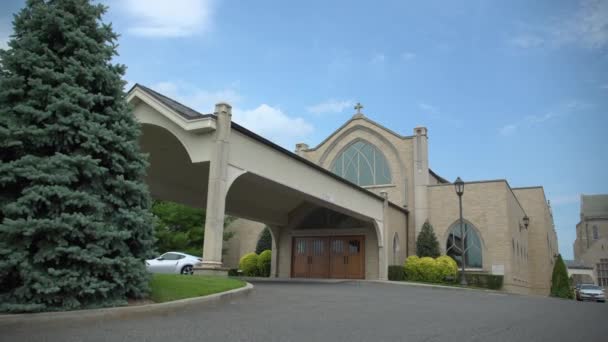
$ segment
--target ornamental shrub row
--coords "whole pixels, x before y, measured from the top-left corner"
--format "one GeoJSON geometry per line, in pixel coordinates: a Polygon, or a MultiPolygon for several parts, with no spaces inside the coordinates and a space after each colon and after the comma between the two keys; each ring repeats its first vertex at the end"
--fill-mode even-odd
{"type": "MultiPolygon", "coordinates": [[[[504,276],[500,275],[496,275],[480,273],[465,273],[465,277],[469,286],[476,287],[491,289],[497,290],[502,288],[504,276]]],[[[456,279],[460,279],[460,272],[459,275],[456,279]]]]}
{"type": "Polygon", "coordinates": [[[388,279],[394,281],[402,281],[406,280],[406,277],[404,267],[400,265],[390,265],[388,268],[388,279]]]}
{"type": "Polygon", "coordinates": [[[458,270],[456,262],[450,256],[441,256],[435,259],[430,257],[424,257],[420,258],[416,256],[409,256],[406,261],[404,268],[406,277],[408,280],[438,283],[444,282],[455,279],[458,270]]]}
{"type": "Polygon", "coordinates": [[[245,276],[257,276],[268,277],[270,276],[271,258],[272,253],[271,250],[266,250],[258,255],[254,252],[246,254],[241,258],[239,263],[239,267],[245,276]]]}

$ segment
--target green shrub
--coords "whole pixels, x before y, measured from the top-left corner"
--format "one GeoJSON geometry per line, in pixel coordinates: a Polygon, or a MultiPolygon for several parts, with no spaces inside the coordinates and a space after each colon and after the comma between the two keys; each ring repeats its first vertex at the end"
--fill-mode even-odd
{"type": "Polygon", "coordinates": [[[455,280],[458,270],[457,264],[454,259],[448,256],[441,256],[436,259],[437,265],[436,265],[439,269],[442,281],[446,281],[450,282],[455,280]]]}
{"type": "Polygon", "coordinates": [[[419,259],[419,267],[421,279],[419,279],[420,281],[436,283],[441,281],[440,273],[436,265],[436,261],[431,257],[424,257],[419,259]]]}
{"type": "Polygon", "coordinates": [[[439,244],[432,226],[427,220],[423,225],[421,230],[416,241],[416,253],[418,257],[431,257],[436,258],[440,256],[439,244]]]}
{"type": "Polygon", "coordinates": [[[228,270],[228,276],[230,277],[234,277],[239,276],[239,270],[235,268],[232,268],[228,270]]]}
{"type": "Polygon", "coordinates": [[[401,281],[406,280],[406,278],[404,266],[398,265],[390,265],[388,268],[388,279],[394,281],[401,281]]]}
{"type": "Polygon", "coordinates": [[[450,256],[442,256],[436,259],[429,257],[418,258],[417,256],[410,256],[406,261],[404,268],[406,277],[408,280],[428,282],[436,283],[449,282],[453,281],[455,279],[457,272],[457,264],[450,256]]]}
{"type": "Polygon", "coordinates": [[[258,256],[256,253],[252,252],[245,255],[241,258],[239,263],[239,267],[245,276],[257,276],[258,274],[258,269],[257,264],[258,260],[258,256]]]}
{"type": "Polygon", "coordinates": [[[272,254],[271,250],[265,250],[258,256],[257,263],[258,272],[259,276],[265,277],[269,277],[270,276],[271,266],[271,262],[272,254]]]}
{"type": "MultiPolygon", "coordinates": [[[[469,286],[484,288],[498,290],[502,288],[503,282],[503,275],[496,275],[480,273],[465,273],[465,277],[469,286]]],[[[460,273],[459,273],[457,279],[460,279],[460,273]]]]}
{"type": "Polygon", "coordinates": [[[268,250],[272,250],[272,236],[269,228],[265,227],[261,233],[256,245],[256,249],[255,252],[260,255],[263,251],[268,250]]]}
{"type": "Polygon", "coordinates": [[[408,280],[412,280],[414,281],[419,280],[420,277],[418,265],[419,258],[416,256],[409,256],[406,260],[404,267],[405,275],[408,280]]]}
{"type": "Polygon", "coordinates": [[[551,296],[554,297],[573,299],[574,295],[569,283],[567,271],[561,255],[558,256],[555,261],[554,267],[552,275],[552,281],[550,293],[551,296]]]}

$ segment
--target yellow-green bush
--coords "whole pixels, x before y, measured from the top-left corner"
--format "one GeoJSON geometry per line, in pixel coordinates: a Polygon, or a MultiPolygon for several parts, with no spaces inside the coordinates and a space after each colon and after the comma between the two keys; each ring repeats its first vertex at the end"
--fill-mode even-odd
{"type": "Polygon", "coordinates": [[[458,270],[457,264],[454,259],[448,256],[441,256],[436,259],[438,266],[440,270],[442,280],[449,279],[455,280],[458,270]]]}
{"type": "Polygon", "coordinates": [[[272,254],[271,250],[265,250],[259,254],[257,261],[257,265],[259,276],[265,277],[269,277],[270,275],[271,263],[272,254]]]}
{"type": "Polygon", "coordinates": [[[413,255],[414,256],[409,256],[406,260],[404,267],[406,275],[407,280],[416,280],[421,277],[420,276],[418,268],[418,263],[419,259],[417,256],[413,255]]]}
{"type": "Polygon", "coordinates": [[[245,254],[240,260],[239,265],[239,267],[245,276],[257,276],[258,274],[258,269],[257,265],[258,261],[258,256],[257,254],[252,252],[252,253],[245,254]]]}
{"type": "Polygon", "coordinates": [[[455,279],[457,271],[457,265],[455,261],[448,256],[442,256],[436,259],[429,257],[418,258],[417,256],[409,256],[404,266],[407,279],[415,281],[433,282],[436,283],[443,282],[450,279],[455,279]]]}

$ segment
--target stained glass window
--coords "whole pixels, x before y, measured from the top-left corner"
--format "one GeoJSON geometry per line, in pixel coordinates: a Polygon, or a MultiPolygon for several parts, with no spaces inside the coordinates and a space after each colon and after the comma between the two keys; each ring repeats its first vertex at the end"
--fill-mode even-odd
{"type": "MultiPolygon", "coordinates": [[[[481,241],[476,231],[469,222],[463,222],[464,230],[464,238],[465,267],[472,268],[482,268],[482,254],[481,241]]],[[[461,231],[459,222],[455,222],[450,228],[446,246],[446,254],[454,259],[460,267],[461,266],[462,258],[462,246],[461,231]]]]}
{"type": "Polygon", "coordinates": [[[386,159],[380,150],[373,145],[364,141],[359,140],[351,145],[338,156],[335,160],[332,168],[332,172],[352,182],[361,186],[384,184],[391,184],[391,173],[386,159]]]}

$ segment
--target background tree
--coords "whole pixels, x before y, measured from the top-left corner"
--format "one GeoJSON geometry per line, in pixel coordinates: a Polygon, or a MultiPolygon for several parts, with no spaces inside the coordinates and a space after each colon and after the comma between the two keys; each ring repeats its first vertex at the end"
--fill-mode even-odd
{"type": "Polygon", "coordinates": [[[270,230],[268,227],[265,227],[261,233],[256,245],[255,253],[260,255],[263,251],[268,250],[272,250],[272,238],[270,230]]]}
{"type": "Polygon", "coordinates": [[[573,299],[574,295],[572,289],[571,289],[566,267],[560,254],[556,258],[552,275],[552,281],[551,286],[550,295],[554,297],[573,299]]]}
{"type": "Polygon", "coordinates": [[[423,225],[421,231],[418,236],[416,243],[416,253],[418,257],[430,257],[435,258],[440,256],[440,251],[438,242],[432,226],[427,220],[423,225]]]}
{"type": "MultiPolygon", "coordinates": [[[[152,212],[157,219],[155,225],[156,249],[161,253],[172,251],[179,251],[201,257],[204,240],[205,211],[201,209],[191,207],[177,203],[168,201],[155,201],[152,207],[152,212]]],[[[224,231],[223,240],[228,241],[235,233],[224,231]]],[[[226,215],[224,226],[226,226],[235,219],[226,215]]]]}
{"type": "Polygon", "coordinates": [[[25,6],[13,19],[14,32],[6,50],[0,52],[0,311],[32,311],[68,309],[125,304],[128,297],[140,297],[148,293],[148,276],[143,261],[153,250],[152,220],[148,190],[143,180],[147,164],[137,145],[140,129],[125,100],[123,75],[126,67],[111,62],[117,54],[117,36],[109,25],[101,23],[106,7],[83,0],[60,0],[54,1],[28,0],[25,6]]]}

